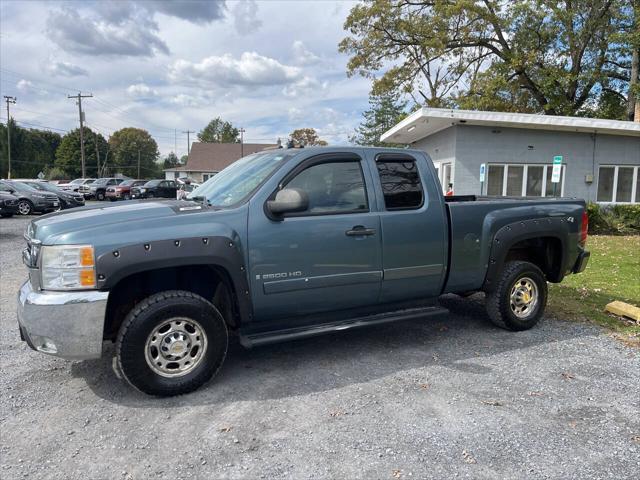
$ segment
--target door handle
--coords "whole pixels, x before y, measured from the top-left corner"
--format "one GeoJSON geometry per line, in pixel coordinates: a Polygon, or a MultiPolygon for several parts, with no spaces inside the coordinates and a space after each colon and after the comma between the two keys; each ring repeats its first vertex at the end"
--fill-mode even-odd
{"type": "Polygon", "coordinates": [[[355,226],[351,229],[346,231],[345,234],[348,236],[368,236],[373,235],[375,234],[375,230],[370,228],[367,228],[361,225],[356,225],[358,226],[355,226]]]}

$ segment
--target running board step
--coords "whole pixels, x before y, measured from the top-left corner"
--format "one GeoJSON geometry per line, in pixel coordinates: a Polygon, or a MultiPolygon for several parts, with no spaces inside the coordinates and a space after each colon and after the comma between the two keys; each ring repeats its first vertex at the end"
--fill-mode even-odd
{"type": "Polygon", "coordinates": [[[291,340],[307,338],[333,332],[395,322],[435,316],[447,315],[450,311],[441,307],[436,306],[429,307],[406,309],[398,311],[332,322],[301,327],[264,332],[240,334],[239,338],[241,345],[248,348],[291,340]]]}

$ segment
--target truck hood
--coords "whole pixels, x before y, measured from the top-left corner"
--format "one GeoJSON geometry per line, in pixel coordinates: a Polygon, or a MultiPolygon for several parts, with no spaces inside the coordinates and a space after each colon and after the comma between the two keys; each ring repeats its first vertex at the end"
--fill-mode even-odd
{"type": "Polygon", "coordinates": [[[62,244],[99,243],[102,237],[115,234],[120,235],[122,241],[126,241],[128,235],[134,231],[167,224],[158,220],[164,218],[173,223],[175,218],[185,215],[207,212],[212,212],[213,208],[189,201],[165,200],[154,200],[156,201],[126,202],[119,204],[103,206],[94,206],[62,211],[46,215],[32,221],[27,228],[26,235],[46,245],[62,244]]]}

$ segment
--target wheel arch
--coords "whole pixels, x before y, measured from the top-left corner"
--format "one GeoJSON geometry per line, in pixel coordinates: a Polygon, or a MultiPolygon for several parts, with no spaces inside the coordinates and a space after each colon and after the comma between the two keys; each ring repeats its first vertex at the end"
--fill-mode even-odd
{"type": "Polygon", "coordinates": [[[547,219],[537,219],[511,223],[498,230],[493,238],[485,280],[483,286],[483,290],[491,290],[500,274],[506,263],[513,260],[522,260],[532,263],[540,268],[548,281],[555,283],[562,281],[566,271],[566,265],[570,256],[569,249],[569,230],[563,218],[549,218],[547,219]]]}
{"type": "Polygon", "coordinates": [[[166,290],[183,290],[195,293],[214,303],[221,311],[230,328],[238,328],[241,324],[251,321],[252,309],[243,257],[239,245],[226,237],[199,237],[194,238],[146,243],[124,247],[100,254],[96,261],[99,289],[110,291],[105,322],[105,338],[113,338],[126,314],[136,303],[153,294],[166,290]]]}

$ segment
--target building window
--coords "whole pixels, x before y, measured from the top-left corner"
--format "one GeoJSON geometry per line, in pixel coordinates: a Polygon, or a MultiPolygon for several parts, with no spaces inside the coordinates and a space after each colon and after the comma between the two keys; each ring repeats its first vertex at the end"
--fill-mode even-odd
{"type": "Polygon", "coordinates": [[[600,166],[598,174],[597,201],[607,203],[640,203],[640,166],[600,166]]]}
{"type": "Polygon", "coordinates": [[[423,202],[423,192],[417,166],[415,161],[399,160],[381,160],[376,163],[383,191],[386,209],[390,210],[419,208],[423,202]]]}
{"type": "Polygon", "coordinates": [[[551,181],[553,165],[489,164],[487,178],[487,195],[492,196],[553,196],[554,194],[560,196],[563,194],[563,190],[565,171],[565,165],[562,166],[561,171],[560,181],[555,188],[554,193],[554,185],[551,181]]]}

